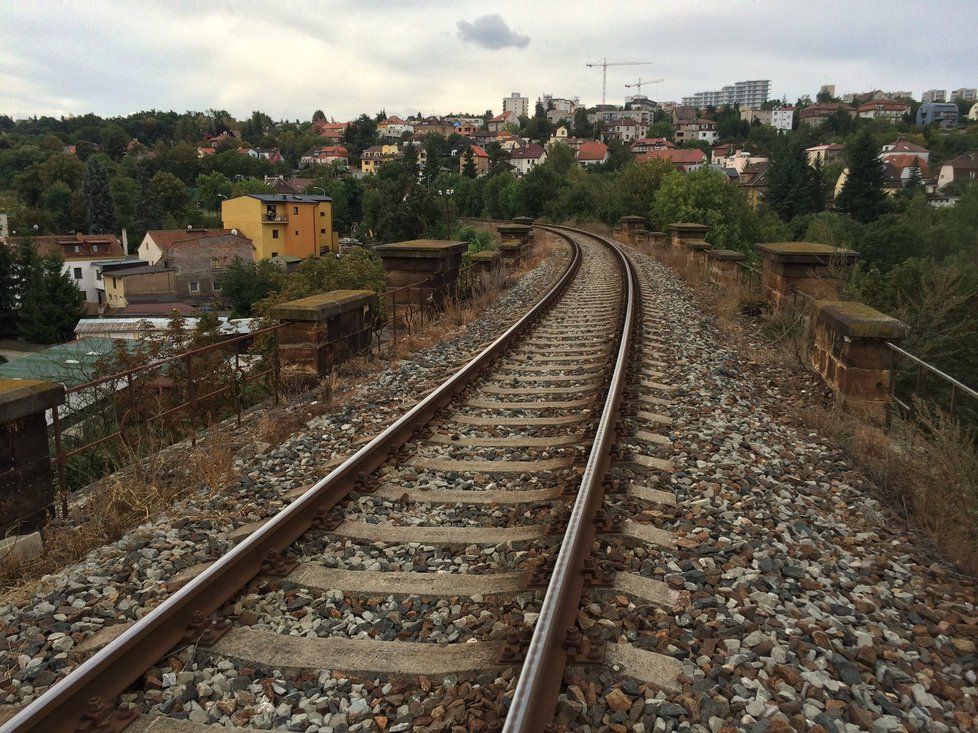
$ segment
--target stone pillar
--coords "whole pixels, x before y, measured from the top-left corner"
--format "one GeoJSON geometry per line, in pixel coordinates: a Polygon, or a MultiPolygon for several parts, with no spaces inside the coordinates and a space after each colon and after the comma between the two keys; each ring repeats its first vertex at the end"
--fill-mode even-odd
{"type": "Polygon", "coordinates": [[[631,246],[635,246],[635,234],[637,230],[644,228],[646,221],[646,217],[635,215],[620,216],[619,225],[621,233],[620,241],[631,246]]]}
{"type": "Polygon", "coordinates": [[[527,252],[531,255],[536,251],[538,242],[537,239],[537,231],[533,227],[534,220],[533,217],[525,216],[521,216],[512,218],[513,224],[527,226],[531,228],[527,235],[528,248],[527,252]]]}
{"type": "Polygon", "coordinates": [[[45,414],[47,410],[64,402],[65,390],[62,385],[44,381],[12,379],[0,379],[0,523],[4,535],[33,531],[43,524],[53,505],[54,493],[48,430],[45,414]]]}
{"type": "Polygon", "coordinates": [[[766,297],[776,311],[783,310],[793,302],[795,290],[817,299],[830,299],[838,296],[841,273],[857,259],[858,253],[854,251],[811,242],[760,243],[756,248],[763,254],[762,280],[766,297]]]}
{"type": "Polygon", "coordinates": [[[421,306],[430,305],[441,308],[456,286],[464,252],[468,246],[466,242],[445,240],[411,240],[374,247],[374,251],[382,258],[386,284],[388,290],[405,288],[396,293],[396,306],[405,305],[421,306]],[[420,286],[415,284],[424,281],[420,286]]]}
{"type": "Polygon", "coordinates": [[[709,228],[707,225],[685,222],[687,223],[674,223],[670,224],[671,238],[672,247],[677,248],[682,247],[684,242],[689,240],[700,241],[704,239],[709,228]]]}
{"type": "Polygon", "coordinates": [[[521,260],[528,258],[532,254],[533,244],[533,228],[525,224],[500,224],[497,229],[503,244],[514,242],[519,244],[521,260]]]}
{"type": "Polygon", "coordinates": [[[644,228],[640,228],[633,231],[633,247],[643,253],[649,254],[648,235],[648,231],[644,228]]]}
{"type": "Polygon", "coordinates": [[[367,331],[369,308],[377,304],[377,294],[370,290],[338,290],[272,306],[269,316],[283,322],[277,333],[279,358],[282,378],[303,386],[311,386],[327,375],[334,366],[369,347],[370,335],[367,331]]]}
{"type": "Polygon", "coordinates": [[[709,275],[711,280],[718,285],[731,285],[738,282],[740,265],[746,258],[745,253],[727,249],[718,249],[708,251],[709,267],[709,275]]]}
{"type": "Polygon", "coordinates": [[[893,374],[893,353],[886,342],[898,342],[906,336],[909,328],[901,322],[864,304],[850,301],[818,300],[814,306],[812,364],[843,404],[853,406],[873,419],[881,421],[885,419],[891,397],[893,374]]]}
{"type": "Polygon", "coordinates": [[[503,256],[502,252],[498,250],[484,250],[469,255],[472,289],[479,291],[483,291],[494,288],[499,287],[504,279],[503,256]]]}
{"type": "Polygon", "coordinates": [[[712,247],[708,242],[701,240],[685,240],[684,244],[686,251],[686,257],[687,265],[705,277],[707,274],[707,269],[708,253],[712,247]]]}

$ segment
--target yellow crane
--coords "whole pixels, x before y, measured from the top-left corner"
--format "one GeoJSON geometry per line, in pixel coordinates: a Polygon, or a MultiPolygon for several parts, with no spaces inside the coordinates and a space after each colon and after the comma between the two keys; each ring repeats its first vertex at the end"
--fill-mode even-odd
{"type": "Polygon", "coordinates": [[[615,67],[620,66],[652,65],[652,62],[609,62],[606,57],[601,62],[585,63],[586,67],[591,68],[602,67],[602,107],[606,102],[607,70],[609,66],[615,67]]]}
{"type": "Polygon", "coordinates": [[[641,89],[643,85],[655,84],[664,82],[666,79],[659,79],[649,80],[643,81],[640,76],[636,83],[628,84],[623,85],[627,88],[637,88],[640,95],[641,93],[641,89]]]}

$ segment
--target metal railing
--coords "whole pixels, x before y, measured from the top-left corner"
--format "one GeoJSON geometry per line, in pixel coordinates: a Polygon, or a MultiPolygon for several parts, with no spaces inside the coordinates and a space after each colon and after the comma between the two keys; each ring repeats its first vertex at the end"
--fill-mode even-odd
{"type": "Polygon", "coordinates": [[[891,342],[886,341],[892,356],[891,369],[890,394],[892,403],[900,408],[906,416],[913,418],[916,413],[916,402],[922,392],[923,382],[925,374],[933,374],[948,388],[947,415],[953,418],[959,407],[958,395],[975,400],[974,405],[978,409],[978,392],[974,389],[929,363],[891,342]],[[898,395],[898,375],[901,359],[911,362],[911,370],[915,373],[914,388],[907,401],[898,395]]]}

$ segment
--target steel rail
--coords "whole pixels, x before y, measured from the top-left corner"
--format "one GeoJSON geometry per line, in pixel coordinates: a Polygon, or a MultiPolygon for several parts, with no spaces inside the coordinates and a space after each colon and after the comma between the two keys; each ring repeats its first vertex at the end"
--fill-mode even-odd
{"type": "Polygon", "coordinates": [[[638,280],[633,265],[617,245],[605,238],[583,230],[560,227],[567,230],[594,238],[611,248],[619,259],[627,285],[622,332],[613,374],[593,443],[556,561],[534,629],[503,728],[503,733],[541,733],[551,723],[561,687],[566,659],[565,641],[567,630],[575,624],[584,586],[583,565],[591,552],[596,531],[595,516],[603,501],[604,491],[603,480],[610,465],[610,453],[615,437],[615,429],[624,389],[635,324],[638,295],[638,280]]]}
{"type": "Polygon", "coordinates": [[[558,301],[581,267],[582,252],[580,246],[564,234],[572,249],[570,261],[556,284],[532,308],[475,357],[364,446],[182,588],[171,595],[107,645],[26,706],[0,728],[0,733],[71,733],[90,709],[94,697],[108,704],[184,639],[195,613],[212,614],[260,572],[271,551],[282,552],[311,527],[316,516],[338,504],[352,489],[358,476],[372,472],[476,378],[504,351],[558,301]]]}

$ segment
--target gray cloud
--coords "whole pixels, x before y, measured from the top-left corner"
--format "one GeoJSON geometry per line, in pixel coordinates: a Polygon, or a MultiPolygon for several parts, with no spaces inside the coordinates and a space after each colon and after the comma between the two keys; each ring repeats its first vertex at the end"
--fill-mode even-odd
{"type": "Polygon", "coordinates": [[[524,48],[529,44],[530,40],[528,36],[520,34],[511,29],[499,14],[490,14],[478,18],[471,22],[460,20],[457,24],[459,35],[466,44],[470,42],[491,50],[497,50],[509,47],[524,48]]]}

